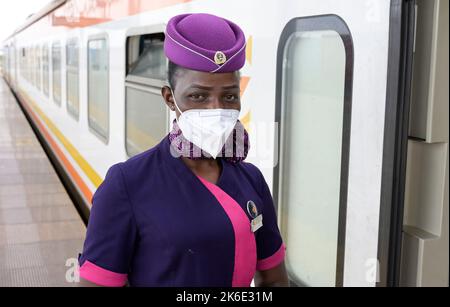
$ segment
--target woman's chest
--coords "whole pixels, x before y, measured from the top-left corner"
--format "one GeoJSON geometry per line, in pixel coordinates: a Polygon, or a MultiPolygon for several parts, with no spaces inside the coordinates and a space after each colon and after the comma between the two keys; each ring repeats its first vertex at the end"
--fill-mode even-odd
{"type": "Polygon", "coordinates": [[[194,182],[189,185],[179,185],[173,190],[167,193],[155,193],[144,197],[135,210],[141,243],[156,247],[163,247],[183,251],[199,251],[213,248],[234,247],[237,235],[245,235],[245,232],[252,232],[251,221],[255,216],[263,213],[261,199],[251,185],[244,183],[229,188],[216,186],[217,190],[211,190],[201,182],[194,182]]]}

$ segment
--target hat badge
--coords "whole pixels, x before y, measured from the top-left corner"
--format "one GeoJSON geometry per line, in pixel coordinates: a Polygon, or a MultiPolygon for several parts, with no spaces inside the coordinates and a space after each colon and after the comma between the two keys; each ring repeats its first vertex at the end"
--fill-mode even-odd
{"type": "Polygon", "coordinates": [[[217,65],[221,65],[225,63],[227,59],[226,60],[226,55],[222,52],[220,51],[218,51],[215,53],[214,60],[217,65]]]}

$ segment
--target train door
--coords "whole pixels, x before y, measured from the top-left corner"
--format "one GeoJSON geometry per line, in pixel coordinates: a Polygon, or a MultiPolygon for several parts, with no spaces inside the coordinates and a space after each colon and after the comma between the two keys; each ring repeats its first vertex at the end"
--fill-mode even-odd
{"type": "Polygon", "coordinates": [[[326,10],[320,9],[316,15],[310,13],[321,6],[318,1],[304,1],[304,11],[309,14],[291,19],[282,32],[278,48],[276,107],[275,121],[280,125],[277,151],[279,162],[274,170],[274,199],[277,205],[280,227],[287,246],[286,264],[292,284],[306,286],[361,286],[394,285],[398,282],[398,274],[401,239],[406,150],[415,12],[414,1],[397,0],[387,1],[355,1],[340,0],[328,2],[326,10]]]}

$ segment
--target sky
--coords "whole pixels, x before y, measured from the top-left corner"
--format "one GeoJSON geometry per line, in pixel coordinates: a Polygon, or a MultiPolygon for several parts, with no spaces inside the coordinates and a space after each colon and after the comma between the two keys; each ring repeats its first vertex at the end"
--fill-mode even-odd
{"type": "Polygon", "coordinates": [[[28,16],[39,11],[41,9],[47,4],[51,2],[51,0],[0,0],[0,44],[16,29],[24,23],[28,16]]]}

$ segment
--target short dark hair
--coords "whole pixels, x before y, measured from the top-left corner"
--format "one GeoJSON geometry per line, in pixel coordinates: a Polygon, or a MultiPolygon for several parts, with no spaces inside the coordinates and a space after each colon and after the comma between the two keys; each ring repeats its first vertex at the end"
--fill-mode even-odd
{"type": "Polygon", "coordinates": [[[168,81],[171,88],[174,89],[176,84],[176,75],[180,73],[183,69],[186,69],[169,60],[168,63],[168,81]]]}

